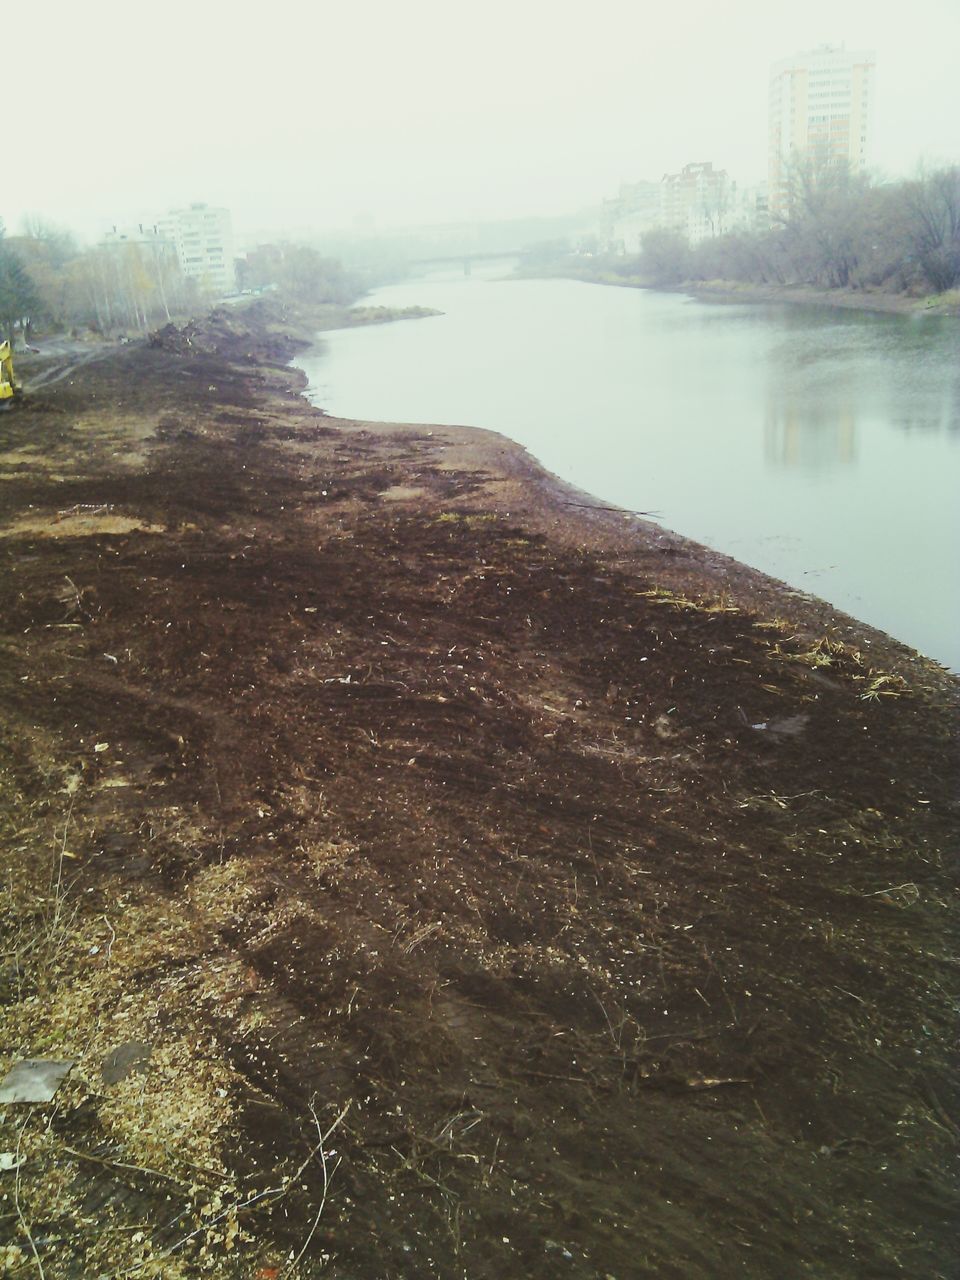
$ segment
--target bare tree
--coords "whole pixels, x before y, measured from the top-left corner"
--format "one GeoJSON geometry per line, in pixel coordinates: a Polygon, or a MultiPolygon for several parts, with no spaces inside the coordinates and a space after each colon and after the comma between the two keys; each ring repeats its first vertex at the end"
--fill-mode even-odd
{"type": "Polygon", "coordinates": [[[29,275],[18,255],[0,241],[0,338],[8,339],[14,346],[18,327],[25,334],[40,308],[40,302],[29,275]]]}
{"type": "Polygon", "coordinates": [[[960,165],[920,175],[916,181],[904,185],[902,195],[904,214],[904,238],[917,266],[930,286],[938,292],[945,292],[960,283],[960,165]]]}

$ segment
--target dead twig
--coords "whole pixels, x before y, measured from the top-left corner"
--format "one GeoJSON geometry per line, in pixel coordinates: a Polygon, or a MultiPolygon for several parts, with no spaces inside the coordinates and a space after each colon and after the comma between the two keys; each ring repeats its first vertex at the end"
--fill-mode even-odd
{"type": "Polygon", "coordinates": [[[437,921],[423,926],[415,931],[403,945],[401,949],[405,954],[409,954],[421,943],[442,927],[441,922],[437,921]]]}
{"type": "Polygon", "coordinates": [[[55,867],[52,877],[52,890],[54,898],[54,907],[53,916],[50,926],[50,935],[54,934],[59,926],[63,900],[62,887],[64,859],[67,855],[66,844],[73,809],[78,788],[74,787],[70,794],[70,801],[64,824],[63,834],[55,867]]]}
{"type": "MultiPolygon", "coordinates": [[[[64,1145],[61,1150],[79,1159],[98,1164],[104,1167],[131,1171],[170,1181],[183,1188],[187,1185],[183,1180],[171,1174],[147,1167],[97,1156],[87,1152],[64,1145]]],[[[200,1169],[200,1166],[191,1165],[192,1168],[200,1169]]],[[[208,1174],[213,1172],[205,1169],[208,1174]]]]}
{"type": "Polygon", "coordinates": [[[619,514],[641,516],[658,520],[662,518],[662,513],[621,508],[616,506],[566,501],[561,505],[581,509],[607,511],[619,514]]]}
{"type": "Polygon", "coordinates": [[[243,1200],[233,1202],[214,1217],[204,1222],[197,1228],[181,1237],[161,1253],[146,1259],[110,1276],[102,1276],[97,1280],[114,1280],[141,1272],[147,1265],[153,1265],[172,1255],[196,1237],[209,1231],[224,1219],[256,1204],[271,1196],[282,1198],[293,1184],[297,1182],[310,1162],[322,1148],[324,1143],[340,1124],[350,1109],[352,1101],[347,1103],[325,1134],[321,1135],[320,1140],[311,1150],[298,1168],[284,1179],[279,1187],[265,1189],[243,1200]]]}
{"type": "Polygon", "coordinates": [[[637,1084],[644,1087],[671,1090],[709,1091],[726,1086],[754,1084],[753,1078],[744,1077],[706,1077],[696,1076],[685,1078],[670,1074],[641,1076],[637,1080],[637,1084]]]}
{"type": "Polygon", "coordinates": [[[19,1128],[15,1158],[16,1165],[15,1174],[14,1197],[14,1206],[19,1225],[29,1243],[40,1279],[45,1280],[45,1274],[35,1241],[22,1210],[20,1199],[21,1169],[20,1153],[23,1134],[29,1119],[29,1114],[19,1128]]]}
{"type": "Polygon", "coordinates": [[[955,1139],[960,1139],[960,1128],[948,1113],[927,1079],[923,1078],[922,1084],[931,1108],[943,1124],[955,1139]]]}
{"type": "Polygon", "coordinates": [[[861,896],[867,898],[875,896],[882,897],[888,897],[893,894],[905,892],[905,898],[908,898],[910,902],[914,903],[920,898],[920,891],[915,882],[905,882],[899,885],[886,887],[878,890],[862,894],[861,896]]]}
{"type": "Polygon", "coordinates": [[[326,1203],[330,1183],[341,1161],[338,1159],[332,1170],[328,1171],[328,1168],[324,1145],[345,1117],[351,1105],[348,1101],[325,1134],[321,1129],[320,1123],[312,1102],[310,1103],[310,1111],[319,1135],[319,1140],[315,1150],[320,1156],[323,1180],[323,1185],[320,1204],[311,1227],[299,1252],[287,1265],[290,1270],[294,1269],[307,1250],[319,1225],[326,1203]]]}

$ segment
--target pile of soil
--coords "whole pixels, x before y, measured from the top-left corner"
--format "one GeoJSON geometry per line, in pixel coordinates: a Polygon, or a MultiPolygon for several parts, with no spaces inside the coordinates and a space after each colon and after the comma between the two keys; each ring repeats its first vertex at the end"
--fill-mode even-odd
{"type": "Polygon", "coordinates": [[[309,407],[289,358],[307,339],[276,302],[261,302],[88,363],[0,420],[0,865],[3,881],[0,1073],[25,1056],[75,1062],[53,1103],[3,1108],[0,1239],[11,1274],[185,1276],[498,1278],[945,1277],[956,1273],[956,1025],[957,680],[899,644],[726,559],[565,489],[511,443],[490,433],[341,422],[309,407]]]}

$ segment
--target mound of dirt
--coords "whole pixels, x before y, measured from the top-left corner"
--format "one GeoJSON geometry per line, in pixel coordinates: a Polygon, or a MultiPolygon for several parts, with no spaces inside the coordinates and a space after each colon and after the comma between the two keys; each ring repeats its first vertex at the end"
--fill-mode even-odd
{"type": "Polygon", "coordinates": [[[30,414],[0,418],[0,834],[4,935],[1,1073],[22,1057],[75,1061],[53,1103],[3,1109],[0,1238],[10,1270],[56,1277],[105,1275],[497,1278],[947,1277],[956,1263],[956,987],[957,681],[900,645],[723,558],[615,512],[586,510],[513,444],[487,433],[341,422],[310,408],[288,359],[308,338],[273,301],[153,335],[36,394],[30,414]],[[97,510],[114,519],[84,528],[57,513],[97,510]]]}

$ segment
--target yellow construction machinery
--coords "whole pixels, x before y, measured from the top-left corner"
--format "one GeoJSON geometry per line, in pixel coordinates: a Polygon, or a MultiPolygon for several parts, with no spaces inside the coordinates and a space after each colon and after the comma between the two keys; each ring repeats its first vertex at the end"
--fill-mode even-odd
{"type": "Polygon", "coordinates": [[[14,371],[10,341],[5,341],[0,344],[0,409],[9,407],[14,397],[18,396],[21,391],[21,384],[14,371]]]}

